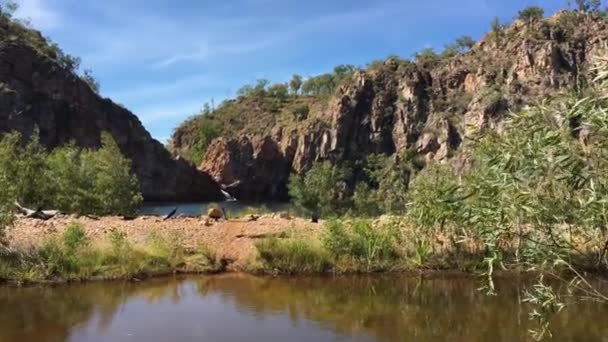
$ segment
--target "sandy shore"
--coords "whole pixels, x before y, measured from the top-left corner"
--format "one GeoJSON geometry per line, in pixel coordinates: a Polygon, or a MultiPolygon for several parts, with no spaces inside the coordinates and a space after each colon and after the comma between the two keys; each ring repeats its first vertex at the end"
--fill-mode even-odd
{"type": "Polygon", "coordinates": [[[103,217],[96,220],[86,217],[64,216],[56,217],[46,221],[35,219],[19,219],[7,231],[7,237],[12,248],[19,249],[31,249],[39,246],[54,234],[60,234],[70,223],[79,223],[86,231],[88,236],[93,242],[106,240],[108,234],[114,231],[124,232],[133,243],[143,242],[155,234],[165,237],[178,239],[179,243],[186,248],[197,248],[202,242],[216,253],[218,257],[227,260],[230,270],[240,270],[255,254],[254,242],[261,238],[281,233],[315,235],[319,232],[322,226],[299,218],[287,219],[272,215],[260,217],[257,221],[249,221],[245,219],[239,219],[221,220],[207,225],[205,217],[195,218],[175,218],[166,221],[159,217],[145,216],[139,217],[133,220],[125,220],[119,217],[103,217]]]}

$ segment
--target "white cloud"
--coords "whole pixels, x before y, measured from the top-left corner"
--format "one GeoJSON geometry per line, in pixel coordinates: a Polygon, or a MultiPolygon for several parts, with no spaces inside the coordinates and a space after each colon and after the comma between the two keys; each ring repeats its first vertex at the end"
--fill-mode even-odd
{"type": "Polygon", "coordinates": [[[61,23],[60,15],[56,12],[47,7],[48,3],[46,5],[43,0],[21,0],[17,2],[19,7],[15,13],[15,17],[25,20],[30,21],[35,28],[42,30],[52,30],[58,28],[61,23]]]}
{"type": "Polygon", "coordinates": [[[199,75],[193,75],[172,80],[160,81],[149,81],[144,84],[138,85],[132,85],[124,89],[114,89],[109,93],[105,95],[111,98],[114,98],[126,103],[133,103],[143,101],[156,100],[162,97],[174,97],[184,90],[199,89],[212,84],[216,87],[223,84],[204,73],[199,75]]]}

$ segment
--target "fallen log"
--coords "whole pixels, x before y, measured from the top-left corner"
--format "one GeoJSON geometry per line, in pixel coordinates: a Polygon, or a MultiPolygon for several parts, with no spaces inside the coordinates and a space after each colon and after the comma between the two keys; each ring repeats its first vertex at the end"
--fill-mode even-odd
{"type": "Polygon", "coordinates": [[[17,208],[17,212],[21,214],[23,218],[34,218],[43,220],[47,220],[61,213],[57,210],[44,210],[40,209],[34,210],[24,207],[19,203],[15,201],[15,207],[17,208]]]}

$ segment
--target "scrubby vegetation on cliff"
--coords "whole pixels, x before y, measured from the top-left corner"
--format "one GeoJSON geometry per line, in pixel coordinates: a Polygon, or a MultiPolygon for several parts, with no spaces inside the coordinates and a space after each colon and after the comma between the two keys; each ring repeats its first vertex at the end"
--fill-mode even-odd
{"type": "Polygon", "coordinates": [[[26,43],[34,48],[40,54],[55,61],[61,66],[71,72],[79,74],[79,77],[89,85],[94,92],[98,93],[100,88],[100,84],[95,78],[91,69],[86,69],[80,70],[81,64],[81,59],[65,52],[55,43],[49,38],[44,36],[38,31],[34,30],[29,24],[28,20],[18,20],[12,17],[14,13],[18,8],[18,3],[10,1],[0,1],[0,40],[6,40],[11,41],[18,40],[26,43]]]}

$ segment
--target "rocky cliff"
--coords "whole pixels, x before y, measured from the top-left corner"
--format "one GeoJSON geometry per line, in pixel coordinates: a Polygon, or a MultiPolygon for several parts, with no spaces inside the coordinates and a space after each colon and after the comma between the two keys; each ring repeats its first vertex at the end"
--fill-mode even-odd
{"type": "Polygon", "coordinates": [[[101,98],[80,78],[39,49],[48,47],[38,32],[25,29],[3,18],[0,22],[0,132],[18,131],[27,138],[38,127],[41,140],[45,146],[54,147],[73,141],[79,146],[93,148],[100,147],[100,132],[107,131],[114,137],[124,154],[132,160],[134,171],[138,177],[145,200],[179,201],[198,200],[217,200],[222,198],[219,186],[209,175],[198,170],[187,161],[173,158],[163,145],[152,138],[135,115],[108,99],[101,98]],[[38,46],[31,41],[38,42],[38,46]]]}
{"type": "MultiPolygon", "coordinates": [[[[414,150],[429,160],[447,161],[473,130],[500,128],[501,121],[509,111],[566,93],[584,91],[586,82],[591,76],[589,60],[608,38],[607,20],[603,17],[575,12],[562,12],[550,18],[528,22],[517,21],[508,27],[490,33],[467,52],[430,63],[415,63],[391,57],[383,63],[357,72],[328,99],[319,99],[306,119],[298,122],[277,119],[265,132],[242,129],[232,136],[225,135],[213,141],[207,148],[201,168],[209,173],[230,192],[241,198],[285,198],[286,182],[291,172],[304,173],[315,161],[326,160],[337,162],[362,160],[371,153],[393,154],[406,150],[414,150]]],[[[178,128],[173,143],[183,149],[183,128],[178,128]]],[[[254,108],[243,108],[241,116],[255,121],[254,108]]]]}

